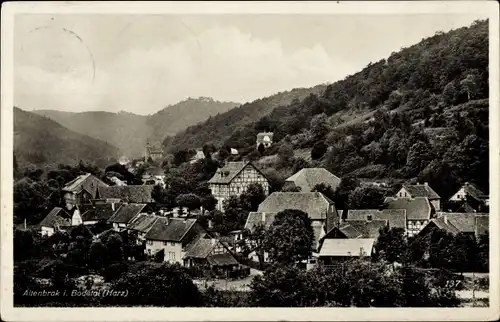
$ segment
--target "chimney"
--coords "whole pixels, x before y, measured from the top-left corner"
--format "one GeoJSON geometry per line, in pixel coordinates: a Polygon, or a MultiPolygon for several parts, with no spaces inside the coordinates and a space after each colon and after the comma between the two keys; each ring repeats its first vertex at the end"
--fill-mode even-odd
{"type": "Polygon", "coordinates": [[[25,217],[24,220],[24,229],[27,230],[27,221],[25,217]]]}
{"type": "Polygon", "coordinates": [[[262,212],[262,222],[265,222],[266,218],[266,213],[264,212],[262,212]]]}
{"type": "Polygon", "coordinates": [[[448,220],[447,215],[444,215],[444,223],[447,224],[448,224],[448,220]]]}
{"type": "Polygon", "coordinates": [[[114,212],[115,210],[115,202],[113,202],[111,203],[112,209],[114,212]]]}
{"type": "Polygon", "coordinates": [[[427,186],[428,186],[428,182],[424,182],[424,185],[427,186]]]}
{"type": "Polygon", "coordinates": [[[208,228],[212,229],[213,227],[213,223],[211,219],[209,219],[208,222],[208,228]]]}

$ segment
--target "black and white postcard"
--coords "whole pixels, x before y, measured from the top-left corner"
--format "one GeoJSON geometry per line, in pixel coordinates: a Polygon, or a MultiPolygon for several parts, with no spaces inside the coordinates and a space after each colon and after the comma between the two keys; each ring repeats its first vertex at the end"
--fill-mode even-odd
{"type": "Polygon", "coordinates": [[[389,320],[491,321],[499,319],[499,35],[498,3],[494,1],[370,2],[48,2],[7,2],[2,5],[1,208],[1,317],[7,321],[249,321],[354,321],[389,320]]]}

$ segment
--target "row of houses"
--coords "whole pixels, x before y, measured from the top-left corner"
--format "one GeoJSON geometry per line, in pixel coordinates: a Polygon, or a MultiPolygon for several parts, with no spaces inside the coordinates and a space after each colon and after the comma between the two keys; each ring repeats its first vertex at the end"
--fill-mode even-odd
{"type": "MultiPolygon", "coordinates": [[[[381,227],[402,228],[408,237],[424,233],[435,226],[454,234],[458,232],[480,234],[488,228],[488,215],[480,211],[489,205],[488,197],[472,184],[466,183],[447,203],[456,203],[461,212],[443,212],[440,196],[427,184],[404,185],[395,195],[386,198],[383,206],[379,209],[356,209],[342,210],[336,209],[335,203],[322,193],[312,191],[317,184],[324,183],[336,190],[342,180],[323,168],[308,168],[300,170],[285,181],[285,186],[299,192],[274,192],[269,195],[270,185],[264,174],[252,162],[227,162],[209,181],[210,188],[217,201],[217,209],[223,211],[223,201],[232,196],[239,196],[253,183],[261,184],[267,197],[259,206],[257,211],[249,213],[245,226],[245,231],[252,231],[258,224],[269,228],[278,212],[288,209],[298,209],[308,214],[314,230],[313,257],[307,263],[312,266],[320,259],[348,256],[355,256],[362,251],[369,255],[373,252],[374,244],[381,227]],[[474,211],[463,212],[469,208],[474,211]]],[[[227,262],[237,265],[231,253],[242,248],[229,245],[236,239],[250,244],[253,242],[243,240],[244,232],[238,232],[228,241],[218,238],[214,238],[200,227],[193,218],[179,218],[174,214],[154,213],[150,206],[154,201],[151,196],[153,185],[122,186],[109,186],[88,173],[72,181],[63,188],[66,207],[53,209],[40,225],[42,234],[50,235],[56,230],[81,224],[94,225],[100,222],[109,224],[117,231],[137,231],[140,241],[146,244],[145,251],[151,256],[163,252],[164,260],[188,265],[199,262],[195,254],[205,254],[209,248],[214,250],[209,256],[227,257],[227,262]],[[228,251],[220,253],[222,248],[228,251]]]]}

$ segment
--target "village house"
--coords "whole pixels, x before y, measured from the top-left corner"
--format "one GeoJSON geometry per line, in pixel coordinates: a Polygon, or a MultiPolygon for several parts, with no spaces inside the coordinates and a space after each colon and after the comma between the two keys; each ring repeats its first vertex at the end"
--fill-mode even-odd
{"type": "Polygon", "coordinates": [[[319,251],[318,258],[318,263],[325,266],[334,265],[353,258],[364,258],[369,259],[375,252],[375,247],[376,238],[356,238],[354,239],[325,239],[319,251]]]}
{"type": "Polygon", "coordinates": [[[223,201],[232,196],[240,196],[252,184],[257,183],[261,185],[266,196],[269,192],[269,180],[250,162],[227,162],[223,167],[218,169],[212,178],[208,182],[213,196],[216,198],[217,202],[216,209],[222,211],[223,211],[223,201]]]}
{"type": "Polygon", "coordinates": [[[412,198],[423,197],[428,198],[435,211],[441,211],[440,197],[428,184],[426,181],[424,184],[409,185],[405,185],[396,193],[396,198],[412,198]]]}
{"type": "Polygon", "coordinates": [[[482,235],[488,233],[489,229],[489,215],[485,213],[446,213],[442,212],[437,214],[437,218],[431,219],[429,223],[419,232],[419,236],[426,236],[434,229],[441,229],[453,235],[456,235],[460,233],[472,235],[478,238],[482,235]]]}
{"type": "Polygon", "coordinates": [[[66,205],[66,209],[71,210],[75,206],[90,204],[90,199],[96,199],[98,188],[108,187],[108,185],[89,173],[79,176],[73,180],[67,183],[62,189],[63,197],[66,205]]]}
{"type": "Polygon", "coordinates": [[[449,199],[448,206],[449,210],[453,211],[472,212],[481,212],[486,210],[489,206],[489,196],[479,189],[476,184],[471,183],[467,182],[449,199]]]}
{"type": "Polygon", "coordinates": [[[384,208],[388,209],[397,210],[402,209],[406,211],[407,234],[408,237],[411,237],[419,233],[422,228],[433,218],[434,210],[428,198],[423,197],[409,198],[406,197],[400,198],[387,197],[384,202],[384,208]]]}
{"type": "Polygon", "coordinates": [[[115,231],[122,231],[127,229],[132,222],[138,215],[142,213],[146,213],[150,212],[149,207],[145,204],[122,204],[118,209],[107,221],[112,224],[115,231]]]}
{"type": "Polygon", "coordinates": [[[300,187],[300,192],[311,192],[315,186],[322,183],[331,187],[335,191],[338,187],[340,185],[341,179],[331,173],[327,170],[323,168],[304,168],[285,180],[283,188],[284,189],[300,187]]]}
{"type": "Polygon", "coordinates": [[[261,132],[257,134],[256,143],[256,149],[258,150],[260,145],[261,145],[265,148],[269,148],[272,145],[273,141],[273,137],[274,133],[272,132],[261,132]]]}
{"type": "Polygon", "coordinates": [[[118,200],[122,201],[126,203],[141,203],[148,204],[154,202],[152,196],[152,192],[154,188],[154,185],[130,185],[126,186],[116,186],[100,187],[97,192],[97,198],[105,200],[118,200]]]}
{"type": "Polygon", "coordinates": [[[92,225],[96,224],[100,222],[105,224],[109,220],[122,204],[116,203],[97,202],[93,206],[83,211],[81,215],[82,223],[85,225],[92,225]]]}
{"type": "Polygon", "coordinates": [[[238,269],[239,265],[238,261],[234,257],[226,244],[219,239],[204,235],[203,237],[198,239],[187,251],[183,258],[184,266],[192,268],[196,268],[208,272],[217,276],[232,277],[233,273],[238,269]]]}
{"type": "Polygon", "coordinates": [[[39,224],[41,236],[50,236],[54,234],[61,226],[66,226],[71,225],[71,215],[67,213],[64,209],[59,207],[54,207],[49,213],[39,224]]]}
{"type": "Polygon", "coordinates": [[[146,252],[149,256],[153,256],[158,252],[163,252],[165,262],[183,264],[183,259],[189,245],[203,232],[203,228],[198,224],[196,219],[190,219],[159,217],[145,235],[146,245],[146,252]]]}
{"type": "Polygon", "coordinates": [[[165,172],[161,167],[153,167],[145,170],[144,174],[143,174],[141,179],[144,184],[147,185],[161,185],[159,186],[165,187],[165,181],[164,181],[166,177],[165,172]]]}
{"type": "Polygon", "coordinates": [[[137,244],[145,243],[145,236],[146,234],[160,217],[153,213],[151,214],[145,213],[141,213],[137,216],[136,216],[128,226],[128,231],[137,233],[137,244]]]}
{"type": "Polygon", "coordinates": [[[399,228],[403,229],[406,234],[407,228],[406,221],[407,223],[406,213],[406,209],[381,209],[383,210],[375,209],[351,209],[347,210],[347,214],[344,222],[348,223],[351,221],[363,221],[368,222],[376,220],[387,220],[388,228],[399,228]]]}
{"type": "Polygon", "coordinates": [[[147,143],[145,148],[144,157],[144,162],[146,162],[147,163],[150,158],[154,161],[159,161],[163,160],[164,154],[162,150],[156,147],[151,146],[149,143],[147,143]]]}
{"type": "Polygon", "coordinates": [[[203,151],[201,150],[196,150],[196,151],[195,155],[191,158],[190,163],[193,164],[200,160],[204,159],[205,157],[205,155],[203,151]]]}
{"type": "MultiPolygon", "coordinates": [[[[309,215],[314,234],[313,247],[312,245],[313,257],[307,262],[307,268],[315,263],[314,257],[316,257],[320,245],[320,241],[323,236],[339,225],[340,215],[335,207],[334,202],[319,192],[274,192],[260,204],[256,212],[250,212],[245,223],[245,229],[252,231],[258,225],[262,225],[266,230],[270,227],[277,214],[287,209],[301,210],[309,215]]],[[[250,257],[256,259],[257,255],[251,252],[250,257]]],[[[267,261],[267,254],[264,254],[264,260],[267,261]]],[[[249,240],[250,246],[253,242],[249,240]]]]}

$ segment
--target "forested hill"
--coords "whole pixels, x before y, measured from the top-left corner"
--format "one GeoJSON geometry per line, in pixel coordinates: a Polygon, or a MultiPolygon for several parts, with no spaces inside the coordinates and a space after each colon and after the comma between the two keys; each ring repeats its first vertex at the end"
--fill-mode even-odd
{"type": "Polygon", "coordinates": [[[288,160],[289,150],[312,151],[313,164],[323,166],[339,176],[351,175],[360,178],[400,178],[404,180],[426,180],[445,197],[462,182],[475,181],[484,191],[488,190],[488,21],[475,21],[471,26],[461,28],[445,33],[439,32],[415,45],[393,53],[386,59],[370,64],[360,72],[330,85],[322,92],[274,109],[264,116],[252,121],[250,108],[258,111],[258,104],[252,103],[211,119],[204,123],[188,129],[166,142],[172,149],[186,148],[196,144],[208,143],[212,140],[222,140],[225,145],[238,148],[245,158],[258,159],[270,169],[268,174],[278,181],[308,163],[299,158],[288,160]],[[275,146],[260,156],[255,150],[255,137],[259,131],[274,131],[275,146]],[[276,164],[268,156],[278,153],[276,164]]]}
{"type": "Polygon", "coordinates": [[[51,110],[38,110],[33,113],[45,116],[78,133],[107,142],[120,148],[120,153],[133,158],[143,156],[146,141],[159,146],[167,135],[173,135],[189,126],[205,120],[211,116],[228,111],[239,104],[234,102],[220,102],[209,98],[201,97],[199,98],[190,98],[166,107],[152,115],[141,115],[125,112],[114,113],[99,111],[93,111],[77,113],[51,110]]]}
{"type": "Polygon", "coordinates": [[[70,164],[77,164],[80,160],[95,162],[102,160],[104,164],[109,163],[111,159],[116,159],[118,156],[118,148],[110,144],[75,132],[45,117],[34,114],[14,107],[14,152],[17,163],[19,167],[24,167],[32,165],[40,167],[45,165],[70,164]]]}
{"type": "Polygon", "coordinates": [[[280,106],[286,106],[295,100],[302,100],[310,94],[321,94],[325,89],[327,85],[318,85],[312,88],[298,88],[283,92],[247,103],[223,113],[218,114],[210,117],[204,122],[191,126],[172,137],[168,137],[164,140],[163,144],[168,150],[173,151],[186,148],[197,148],[204,144],[209,142],[216,145],[222,145],[232,134],[236,128],[245,126],[253,123],[263,116],[268,114],[276,108],[280,106]]]}

